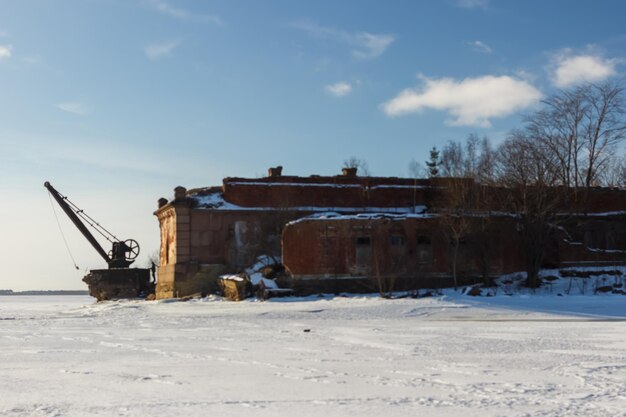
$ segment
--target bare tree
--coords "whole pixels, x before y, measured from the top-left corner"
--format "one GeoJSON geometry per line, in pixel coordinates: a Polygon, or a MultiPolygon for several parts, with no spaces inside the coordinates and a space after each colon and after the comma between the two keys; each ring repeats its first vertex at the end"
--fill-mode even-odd
{"type": "Polygon", "coordinates": [[[439,205],[439,217],[443,232],[446,236],[451,245],[452,253],[451,266],[453,279],[455,288],[458,287],[458,262],[460,245],[471,232],[473,225],[473,217],[476,213],[477,209],[476,200],[476,188],[472,179],[462,178],[450,178],[446,180],[444,191],[442,194],[442,200],[439,205]]]}
{"type": "Polygon", "coordinates": [[[616,187],[622,188],[626,188],[626,158],[622,157],[621,157],[616,165],[616,170],[615,181],[612,185],[616,187]]]}
{"type": "Polygon", "coordinates": [[[473,178],[482,183],[488,183],[492,180],[495,162],[495,152],[492,148],[488,137],[479,138],[477,134],[471,134],[467,137],[464,145],[460,142],[450,141],[445,145],[441,152],[441,174],[445,177],[464,177],[473,178]]]}
{"type": "Polygon", "coordinates": [[[626,185],[626,159],[614,155],[609,157],[605,166],[598,174],[597,179],[598,183],[603,186],[615,188],[624,188],[626,185]]]}
{"type": "MultiPolygon", "coordinates": [[[[386,256],[381,253],[380,247],[374,249],[372,259],[371,278],[381,297],[389,299],[392,298],[396,283],[397,280],[402,271],[399,263],[392,262],[390,266],[385,260],[386,256]]],[[[384,239],[387,237],[379,233],[378,239],[384,239]]]]}
{"type": "Polygon", "coordinates": [[[525,133],[528,138],[540,143],[543,149],[543,159],[557,170],[559,184],[568,187],[583,187],[587,190],[591,187],[602,183],[602,172],[610,163],[610,159],[618,144],[626,138],[626,126],[623,88],[613,83],[608,82],[600,85],[588,84],[566,91],[562,91],[544,100],[542,109],[526,117],[525,133]]]}
{"type": "Polygon", "coordinates": [[[415,179],[424,178],[427,174],[425,169],[422,164],[414,159],[413,159],[409,162],[408,169],[409,177],[415,179]]]}
{"type": "Polygon", "coordinates": [[[582,149],[582,122],[586,109],[586,105],[579,90],[559,92],[543,101],[544,108],[526,117],[525,131],[527,136],[535,142],[541,143],[546,152],[544,156],[558,171],[559,183],[567,187],[578,187],[580,183],[580,172],[579,167],[582,149]]]}
{"type": "Polygon", "coordinates": [[[460,177],[464,176],[464,171],[465,167],[463,151],[461,144],[455,141],[449,141],[442,150],[441,155],[441,175],[445,177],[460,177]]]}
{"type": "Polygon", "coordinates": [[[527,275],[527,286],[534,288],[540,285],[539,271],[549,248],[554,227],[559,220],[559,210],[566,206],[564,201],[568,194],[567,188],[558,186],[558,173],[554,165],[546,155],[544,144],[535,140],[527,131],[514,131],[508,139],[501,145],[497,169],[499,185],[503,186],[501,206],[515,215],[521,250],[525,262],[527,275]]]}
{"type": "Polygon", "coordinates": [[[470,134],[466,140],[465,147],[464,170],[464,176],[474,178],[476,178],[478,173],[479,159],[479,151],[480,141],[479,137],[475,134],[470,134]]]}
{"type": "Polygon", "coordinates": [[[477,182],[484,185],[488,185],[493,183],[495,179],[495,169],[497,156],[495,151],[492,147],[489,138],[485,136],[480,142],[480,153],[476,176],[475,178],[477,182]]]}
{"type": "Polygon", "coordinates": [[[344,161],[344,168],[356,168],[358,173],[359,173],[363,176],[370,176],[371,174],[367,162],[363,159],[358,158],[354,156],[352,156],[345,160],[344,161]]]}
{"type": "Polygon", "coordinates": [[[593,186],[597,179],[598,173],[606,164],[615,147],[626,138],[626,124],[625,117],[626,111],[623,98],[623,88],[611,83],[607,83],[600,85],[589,85],[582,88],[579,93],[587,104],[587,110],[584,115],[583,120],[584,144],[586,159],[584,182],[586,188],[593,186]]]}
{"type": "Polygon", "coordinates": [[[413,196],[412,209],[411,209],[413,213],[416,213],[417,207],[417,179],[424,177],[427,173],[424,167],[418,162],[414,159],[412,159],[409,164],[409,175],[413,180],[413,188],[412,192],[413,196]]]}
{"type": "Polygon", "coordinates": [[[587,202],[590,188],[596,185],[615,181],[605,176],[612,163],[612,157],[617,147],[626,137],[625,111],[622,88],[612,83],[605,83],[600,85],[588,84],[569,91],[560,92],[544,100],[544,108],[528,116],[524,128],[511,133],[509,139],[499,148],[499,162],[497,169],[499,184],[507,188],[507,207],[516,215],[522,250],[525,258],[528,277],[527,286],[534,287],[539,285],[538,273],[551,243],[552,235],[559,224],[566,222],[568,211],[587,207],[579,204],[587,202]],[[578,192],[579,187],[585,187],[584,199],[580,199],[578,192]]]}

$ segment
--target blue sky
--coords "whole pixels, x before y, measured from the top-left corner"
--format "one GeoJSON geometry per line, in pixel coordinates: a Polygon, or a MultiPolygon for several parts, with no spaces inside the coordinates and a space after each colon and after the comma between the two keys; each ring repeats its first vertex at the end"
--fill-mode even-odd
{"type": "Polygon", "coordinates": [[[63,0],[21,0],[0,2],[0,226],[3,233],[0,245],[3,267],[0,288],[26,289],[85,288],[80,280],[85,268],[104,266],[95,252],[60,214],[61,224],[81,271],[74,271],[42,184],[46,179],[121,238],[134,237],[143,245],[139,265],[158,247],[158,225],[152,213],[160,196],[170,197],[175,186],[195,187],[218,184],[224,176],[263,176],[269,166],[282,164],[287,175],[337,175],[344,160],[353,155],[366,160],[373,175],[406,176],[411,159],[425,161],[430,148],[477,133],[498,142],[549,94],[587,81],[622,80],[626,65],[625,1],[507,1],[503,0],[381,1],[353,0],[337,1],[63,0]]]}

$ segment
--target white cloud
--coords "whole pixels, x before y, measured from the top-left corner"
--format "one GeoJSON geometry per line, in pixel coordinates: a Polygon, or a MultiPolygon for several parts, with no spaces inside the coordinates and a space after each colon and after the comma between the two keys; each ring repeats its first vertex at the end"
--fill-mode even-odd
{"type": "Polygon", "coordinates": [[[161,14],[175,18],[180,20],[201,22],[206,23],[211,23],[219,25],[223,24],[219,16],[211,14],[198,14],[187,11],[187,10],[176,7],[162,0],[147,0],[147,3],[154,9],[161,14]]]}
{"type": "Polygon", "coordinates": [[[395,40],[395,36],[388,34],[374,34],[367,32],[350,32],[322,26],[314,22],[307,20],[303,20],[294,22],[290,26],[304,31],[313,37],[324,39],[330,39],[348,45],[352,47],[352,55],[357,59],[367,60],[376,58],[383,54],[386,50],[395,40]]]}
{"type": "Polygon", "coordinates": [[[57,104],[56,107],[64,111],[78,115],[85,115],[91,112],[90,108],[84,104],[79,102],[63,102],[57,104]]]}
{"type": "Polygon", "coordinates": [[[149,59],[155,60],[169,56],[178,45],[179,47],[180,41],[165,41],[167,42],[158,43],[149,45],[144,48],[144,52],[149,59]]]}
{"type": "Polygon", "coordinates": [[[409,88],[402,91],[394,98],[383,104],[382,108],[388,116],[398,116],[410,113],[418,113],[425,109],[431,109],[448,112],[452,117],[451,124],[456,125],[487,127],[491,126],[490,119],[507,116],[531,106],[539,101],[542,96],[541,92],[527,81],[507,76],[494,76],[490,75],[474,78],[469,78],[459,81],[450,78],[430,79],[422,75],[417,75],[423,82],[422,88],[416,89],[409,88]]]}
{"type": "Polygon", "coordinates": [[[490,0],[457,0],[455,4],[458,7],[469,9],[477,8],[481,8],[486,9],[489,5],[490,0]]]}
{"type": "Polygon", "coordinates": [[[572,56],[570,50],[566,50],[553,57],[554,71],[552,75],[552,81],[557,87],[564,88],[588,82],[595,82],[602,81],[617,74],[615,68],[617,60],[606,59],[596,54],[584,54],[572,56]]]}
{"type": "Polygon", "coordinates": [[[477,41],[467,42],[468,46],[469,45],[476,51],[481,53],[490,54],[493,52],[493,49],[489,46],[483,42],[479,40],[475,40],[477,41]]]}
{"type": "Polygon", "coordinates": [[[338,82],[333,84],[325,86],[326,92],[336,97],[342,97],[348,95],[352,91],[352,87],[349,83],[343,82],[338,82]]]}
{"type": "Polygon", "coordinates": [[[11,57],[12,53],[12,45],[0,45],[0,60],[7,59],[11,57]]]}
{"type": "Polygon", "coordinates": [[[372,34],[365,32],[360,32],[353,35],[354,37],[354,43],[357,47],[351,51],[355,58],[367,60],[368,59],[372,59],[382,55],[395,39],[394,35],[380,34],[372,34]]]}

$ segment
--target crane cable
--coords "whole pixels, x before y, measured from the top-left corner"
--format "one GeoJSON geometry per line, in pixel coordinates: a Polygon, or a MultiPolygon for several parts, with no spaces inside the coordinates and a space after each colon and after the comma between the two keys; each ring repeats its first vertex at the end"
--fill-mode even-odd
{"type": "Polygon", "coordinates": [[[88,215],[71,201],[69,199],[67,196],[62,196],[62,197],[76,214],[78,216],[86,223],[90,226],[107,240],[111,243],[117,242],[121,241],[118,238],[102,226],[96,221],[88,215]]]}
{"type": "Polygon", "coordinates": [[[53,203],[51,194],[49,191],[49,198],[52,209],[53,212],[60,232],[66,248],[76,270],[80,269],[75,260],[71,252],[70,248],[68,244],[65,236],[61,227],[61,225],[53,203]]]}

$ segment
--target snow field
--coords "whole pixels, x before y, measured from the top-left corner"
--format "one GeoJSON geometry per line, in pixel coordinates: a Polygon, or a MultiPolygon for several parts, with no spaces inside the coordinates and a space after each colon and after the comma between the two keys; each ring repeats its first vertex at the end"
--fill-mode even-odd
{"type": "Polygon", "coordinates": [[[452,293],[436,298],[384,300],[374,296],[362,296],[227,302],[214,298],[184,302],[109,302],[96,304],[88,297],[0,297],[0,416],[203,416],[217,413],[221,416],[344,416],[351,415],[380,416],[626,416],[626,298],[622,296],[527,296],[467,297],[452,293]]]}

